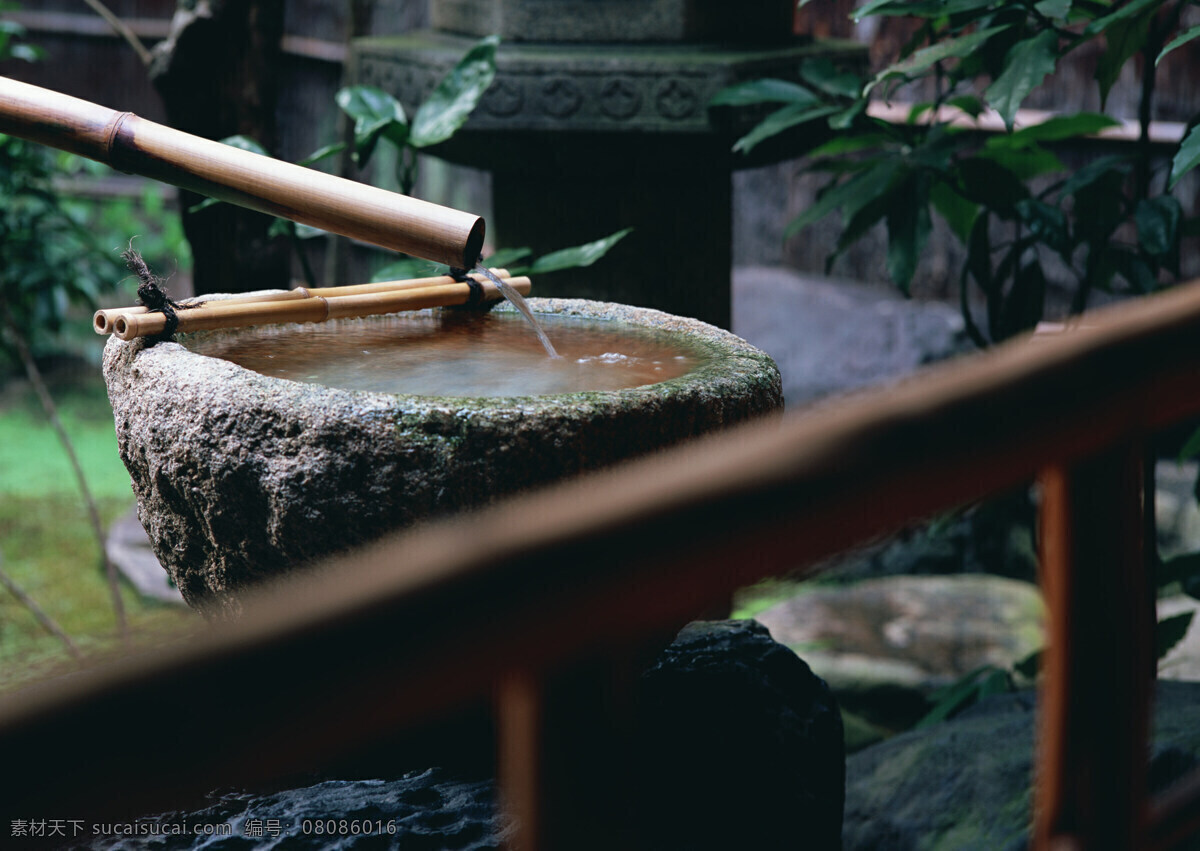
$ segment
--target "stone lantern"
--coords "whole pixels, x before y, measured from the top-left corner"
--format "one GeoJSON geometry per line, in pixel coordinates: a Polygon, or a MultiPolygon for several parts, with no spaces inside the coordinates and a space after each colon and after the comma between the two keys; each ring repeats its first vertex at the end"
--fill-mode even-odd
{"type": "MultiPolygon", "coordinates": [[[[549,276],[536,282],[537,295],[594,298],[652,307],[730,327],[732,169],[765,163],[730,153],[732,144],[761,114],[713,116],[707,105],[712,95],[731,83],[763,77],[795,79],[801,61],[824,54],[846,64],[861,63],[865,55],[856,44],[820,42],[792,34],[793,0],[448,0],[432,0],[432,29],[400,36],[355,41],[350,75],[356,82],[378,86],[414,109],[476,39],[495,32],[501,36],[496,79],[462,132],[431,152],[452,162],[489,170],[493,177],[493,212],[488,222],[491,241],[498,247],[529,246],[538,254],[600,238],[627,226],[635,230],[595,267],[549,276]]],[[[783,157],[788,151],[764,146],[767,157],[783,157]]]]}

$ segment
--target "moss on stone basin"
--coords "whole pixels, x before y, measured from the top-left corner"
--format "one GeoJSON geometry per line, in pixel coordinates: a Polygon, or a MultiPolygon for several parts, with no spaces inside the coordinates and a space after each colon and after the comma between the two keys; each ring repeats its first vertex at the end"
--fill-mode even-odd
{"type": "Polygon", "coordinates": [[[158,557],[192,606],[235,612],[240,589],[425,518],[485,504],[497,497],[653,450],[782,407],[780,376],[771,358],[733,335],[700,322],[650,310],[582,300],[530,299],[536,312],[609,320],[662,330],[686,349],[703,354],[703,364],[685,375],[662,383],[621,390],[524,397],[476,398],[402,395],[343,390],[263,376],[228,361],[192,352],[188,335],[167,343],[109,341],[104,354],[104,370],[122,458],[130,473],[140,516],[158,557]]]}

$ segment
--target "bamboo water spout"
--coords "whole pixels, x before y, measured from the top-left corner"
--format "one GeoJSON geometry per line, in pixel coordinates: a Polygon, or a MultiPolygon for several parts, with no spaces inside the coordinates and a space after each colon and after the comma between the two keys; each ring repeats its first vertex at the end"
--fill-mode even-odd
{"type": "Polygon", "coordinates": [[[58,92],[0,77],[0,131],[93,159],[125,172],[140,174],[231,203],[455,267],[472,268],[480,257],[486,225],[481,217],[228,146],[58,92]]]}

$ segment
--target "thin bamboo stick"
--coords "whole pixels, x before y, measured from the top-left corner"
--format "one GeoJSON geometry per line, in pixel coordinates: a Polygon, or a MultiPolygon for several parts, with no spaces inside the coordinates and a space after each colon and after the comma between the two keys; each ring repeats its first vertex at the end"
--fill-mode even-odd
{"type": "Polygon", "coordinates": [[[123,171],[145,175],[211,197],[430,260],[471,269],[479,259],[486,225],[481,217],[204,139],[122,112],[42,88],[0,77],[0,131],[91,158],[123,171]]]}
{"type": "MultiPolygon", "coordinates": [[[[179,302],[184,306],[207,304],[241,304],[296,300],[319,296],[324,298],[346,295],[416,289],[455,283],[455,279],[448,275],[320,288],[297,287],[286,291],[242,294],[207,302],[202,295],[179,302]]],[[[143,305],[98,309],[93,318],[93,328],[97,334],[113,334],[116,317],[123,315],[138,315],[148,313],[149,309],[143,305]]],[[[509,279],[510,272],[502,267],[488,270],[502,279],[509,279]]],[[[481,275],[470,275],[475,280],[486,284],[486,279],[481,275]]]]}
{"type": "MultiPolygon", "coordinates": [[[[288,300],[232,303],[217,302],[178,312],[178,332],[186,332],[291,322],[318,322],[338,318],[348,318],[464,304],[471,300],[470,284],[454,282],[435,286],[327,297],[315,296],[288,300]]],[[[124,340],[164,333],[167,317],[161,313],[121,314],[113,321],[114,335],[124,340]]],[[[509,278],[508,283],[523,296],[531,290],[528,277],[509,278]]],[[[495,300],[502,297],[495,285],[489,282],[482,284],[484,300],[495,300]]]]}

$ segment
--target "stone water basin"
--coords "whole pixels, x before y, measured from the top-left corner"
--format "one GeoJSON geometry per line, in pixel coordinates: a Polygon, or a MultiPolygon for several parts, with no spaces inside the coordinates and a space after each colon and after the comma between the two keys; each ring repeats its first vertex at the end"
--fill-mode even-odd
{"type": "MultiPolygon", "coordinates": [[[[122,459],[130,473],[140,516],[156,554],[190,605],[211,613],[235,613],[242,589],[423,519],[482,505],[504,495],[658,449],[695,435],[782,408],[780,375],[770,357],[733,335],[704,323],[652,310],[584,300],[529,299],[569,366],[590,358],[627,373],[630,360],[640,364],[633,386],[597,385],[510,384],[513,375],[527,370],[484,354],[485,369],[459,363],[460,350],[484,347],[489,327],[506,325],[507,304],[480,318],[420,311],[405,346],[386,341],[400,320],[381,316],[321,325],[281,326],[179,335],[176,342],[109,341],[104,351],[104,369],[122,459]],[[417,359],[417,374],[444,372],[453,379],[445,385],[418,385],[420,393],[364,389],[364,373],[388,381],[406,347],[431,350],[417,359]],[[334,347],[325,336],[331,330],[353,347],[368,339],[350,369],[332,364],[333,375],[317,375],[312,364],[329,365],[334,347]],[[629,357],[604,338],[590,354],[576,352],[572,337],[586,337],[596,329],[628,338],[629,357]],[[206,352],[242,359],[268,375],[206,352]],[[470,372],[474,384],[458,384],[470,372]]],[[[529,331],[538,363],[548,360],[529,331]]]]}

